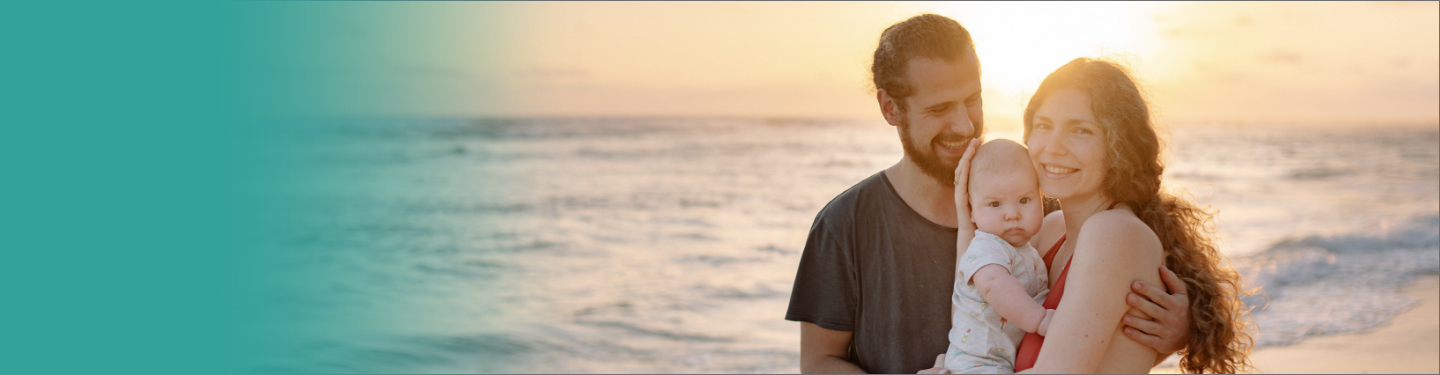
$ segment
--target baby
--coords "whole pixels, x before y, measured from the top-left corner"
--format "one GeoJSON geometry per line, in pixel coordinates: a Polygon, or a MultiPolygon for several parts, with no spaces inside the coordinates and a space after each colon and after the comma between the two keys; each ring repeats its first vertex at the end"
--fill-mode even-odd
{"type": "Polygon", "coordinates": [[[1040,229],[1043,219],[1043,202],[1036,176],[1026,149],[1013,141],[1000,139],[987,142],[978,148],[971,164],[968,189],[972,220],[978,228],[968,249],[958,258],[952,303],[954,308],[945,365],[952,373],[1013,373],[1015,349],[1027,331],[1045,335],[1054,310],[1045,310],[1037,301],[1043,301],[1048,293],[1048,273],[1037,252],[1027,241],[1040,229]]]}

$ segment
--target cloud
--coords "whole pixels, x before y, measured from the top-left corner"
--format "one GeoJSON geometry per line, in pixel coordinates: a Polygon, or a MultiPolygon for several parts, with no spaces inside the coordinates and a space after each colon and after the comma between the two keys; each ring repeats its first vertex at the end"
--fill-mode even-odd
{"type": "Polygon", "coordinates": [[[1300,64],[1304,58],[1300,54],[1292,51],[1288,51],[1277,47],[1270,52],[1257,57],[1257,61],[1264,63],[1281,64],[1300,64]]]}

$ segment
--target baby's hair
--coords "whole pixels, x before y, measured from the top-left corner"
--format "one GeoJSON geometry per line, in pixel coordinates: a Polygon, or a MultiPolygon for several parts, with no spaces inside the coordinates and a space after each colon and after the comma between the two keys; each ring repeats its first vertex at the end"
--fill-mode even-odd
{"type": "Polygon", "coordinates": [[[989,177],[1019,172],[1034,174],[1033,167],[1026,148],[1018,143],[1007,139],[995,139],[985,143],[977,149],[971,164],[969,183],[969,191],[975,192],[977,177],[989,177]]]}

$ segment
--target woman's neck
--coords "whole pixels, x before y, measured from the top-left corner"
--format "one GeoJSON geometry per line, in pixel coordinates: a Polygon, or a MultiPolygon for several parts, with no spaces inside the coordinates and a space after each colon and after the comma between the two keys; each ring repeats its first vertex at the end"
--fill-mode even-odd
{"type": "Polygon", "coordinates": [[[1097,192],[1097,193],[1081,197],[1082,196],[1071,197],[1060,201],[1066,225],[1066,237],[1072,241],[1076,240],[1081,229],[1088,218],[1099,212],[1104,211],[1110,208],[1112,201],[1107,197],[1097,192]]]}

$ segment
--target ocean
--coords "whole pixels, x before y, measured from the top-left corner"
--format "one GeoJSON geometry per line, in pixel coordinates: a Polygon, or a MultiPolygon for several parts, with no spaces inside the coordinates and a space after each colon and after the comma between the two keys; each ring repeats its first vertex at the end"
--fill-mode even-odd
{"type": "MultiPolygon", "coordinates": [[[[274,323],[253,333],[266,339],[249,367],[260,372],[352,373],[625,372],[798,372],[798,324],[783,319],[801,250],[814,215],[836,194],[899,160],[902,152],[894,129],[879,121],[717,118],[713,119],[475,119],[306,121],[269,135],[274,148],[264,156],[278,167],[265,193],[271,203],[261,237],[268,256],[258,257],[255,319],[274,323]]],[[[1368,330],[1416,304],[1397,290],[1417,275],[1440,273],[1440,140],[1436,125],[1267,125],[1199,124],[1170,128],[1166,180],[1170,188],[1218,211],[1218,240],[1231,263],[1260,294],[1245,298],[1261,331],[1258,346],[1286,345],[1311,336],[1368,330]]],[[[997,130],[987,138],[1019,138],[1018,131],[997,130]]]]}

